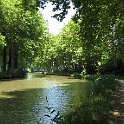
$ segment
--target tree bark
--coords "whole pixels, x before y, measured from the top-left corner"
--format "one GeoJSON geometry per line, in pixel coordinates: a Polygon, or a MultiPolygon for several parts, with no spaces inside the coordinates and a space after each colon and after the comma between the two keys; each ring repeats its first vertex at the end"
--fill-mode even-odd
{"type": "Polygon", "coordinates": [[[11,70],[17,69],[18,65],[18,53],[16,49],[17,48],[14,48],[13,46],[9,48],[9,56],[8,69],[11,70]]]}
{"type": "Polygon", "coordinates": [[[7,67],[6,69],[7,65],[7,48],[8,47],[4,46],[3,51],[2,57],[3,55],[2,59],[3,57],[2,62],[2,71],[6,71],[7,67]]]}

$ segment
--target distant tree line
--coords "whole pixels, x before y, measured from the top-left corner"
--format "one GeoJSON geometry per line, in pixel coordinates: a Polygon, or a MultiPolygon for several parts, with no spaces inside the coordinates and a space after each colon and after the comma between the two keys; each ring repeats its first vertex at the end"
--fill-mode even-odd
{"type": "Polygon", "coordinates": [[[116,0],[112,1],[108,0],[71,0],[29,0],[12,0],[10,3],[6,0],[1,0],[0,3],[0,58],[0,62],[1,68],[3,72],[10,70],[16,70],[19,68],[42,68],[47,71],[56,72],[77,72],[85,74],[89,74],[102,73],[100,74],[109,73],[113,73],[117,74],[119,73],[123,73],[124,67],[124,29],[124,2],[121,0],[116,0]],[[43,19],[42,14],[38,12],[38,6],[44,8],[47,2],[54,4],[53,10],[55,13],[54,17],[60,21],[62,21],[66,16],[72,4],[73,4],[76,11],[76,13],[70,21],[62,30],[58,35],[54,36],[48,32],[46,24],[43,19]]]}
{"type": "Polygon", "coordinates": [[[63,70],[69,70],[78,71],[80,72],[81,70],[85,73],[91,74],[96,73],[123,73],[124,67],[124,34],[123,36],[124,30],[124,2],[121,0],[116,0],[112,1],[108,0],[72,0],[73,1],[67,0],[47,0],[45,1],[41,0],[41,5],[45,5],[45,3],[49,1],[53,4],[55,5],[53,9],[55,13],[54,17],[61,21],[66,15],[71,6],[70,3],[72,3],[76,9],[76,13],[72,20],[66,26],[59,35],[52,39],[55,39],[54,42],[51,40],[52,41],[46,44],[49,44],[44,46],[49,49],[45,50],[44,62],[48,65],[47,67],[51,65],[58,69],[63,70]],[[60,10],[60,14],[56,13],[57,10],[60,10]]]}

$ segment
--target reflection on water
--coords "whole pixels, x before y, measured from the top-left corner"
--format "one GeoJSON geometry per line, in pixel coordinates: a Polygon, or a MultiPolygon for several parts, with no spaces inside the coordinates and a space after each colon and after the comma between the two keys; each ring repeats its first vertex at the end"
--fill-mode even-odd
{"type": "Polygon", "coordinates": [[[48,106],[53,108],[58,111],[62,113],[68,113],[68,112],[73,110],[75,107],[79,105],[82,100],[86,95],[87,88],[88,84],[86,81],[77,79],[69,79],[69,77],[63,76],[46,76],[41,78],[35,77],[37,78],[32,78],[31,74],[29,78],[22,80],[2,81],[0,81],[0,124],[37,124],[36,121],[38,121],[42,124],[45,124],[46,121],[48,121],[48,118],[44,116],[48,112],[46,108],[44,107],[48,106]],[[47,96],[48,102],[47,104],[46,98],[47,96]]]}

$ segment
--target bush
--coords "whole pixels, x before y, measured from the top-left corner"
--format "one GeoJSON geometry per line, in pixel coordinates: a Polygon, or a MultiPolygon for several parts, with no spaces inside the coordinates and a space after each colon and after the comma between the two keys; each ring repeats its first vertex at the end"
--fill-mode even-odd
{"type": "Polygon", "coordinates": [[[17,78],[22,78],[26,77],[27,71],[27,70],[20,68],[19,69],[4,71],[6,72],[0,72],[0,79],[4,79],[17,78]]]}
{"type": "Polygon", "coordinates": [[[115,63],[111,57],[107,62],[98,67],[98,73],[103,74],[118,74],[116,75],[120,74],[124,74],[124,64],[122,60],[118,59],[115,60],[115,63]]]}
{"type": "Polygon", "coordinates": [[[110,111],[112,108],[112,104],[113,98],[112,98],[115,91],[116,91],[116,87],[118,83],[115,80],[115,76],[111,75],[102,75],[100,76],[97,75],[93,76],[88,76],[89,79],[92,80],[91,85],[92,85],[91,88],[89,95],[85,101],[81,103],[83,104],[77,108],[77,109],[69,114],[67,114],[59,124],[108,124],[108,122],[110,115],[110,111]]]}

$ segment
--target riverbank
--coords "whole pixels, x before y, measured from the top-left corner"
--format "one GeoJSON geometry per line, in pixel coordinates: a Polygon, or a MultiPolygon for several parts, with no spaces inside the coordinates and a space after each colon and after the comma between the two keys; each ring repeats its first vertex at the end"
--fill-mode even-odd
{"type": "Polygon", "coordinates": [[[115,102],[114,95],[116,91],[118,86],[118,82],[115,80],[115,76],[113,75],[89,75],[85,78],[91,81],[91,87],[87,90],[89,90],[89,92],[88,96],[76,110],[65,116],[64,120],[60,124],[80,124],[84,123],[85,124],[110,124],[111,116],[111,111],[113,111],[113,107],[115,102]]]}
{"type": "Polygon", "coordinates": [[[27,70],[20,68],[19,69],[11,70],[4,71],[0,72],[0,80],[13,79],[21,78],[25,78],[27,74],[27,70]]]}

